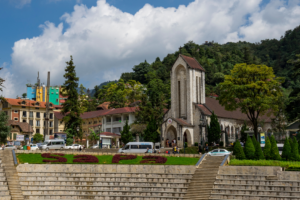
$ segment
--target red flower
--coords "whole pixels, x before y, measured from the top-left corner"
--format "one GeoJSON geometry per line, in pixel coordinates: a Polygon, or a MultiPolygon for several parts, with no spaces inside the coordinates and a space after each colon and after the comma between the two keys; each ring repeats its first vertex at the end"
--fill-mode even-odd
{"type": "Polygon", "coordinates": [[[99,161],[97,157],[96,156],[88,155],[77,155],[73,157],[78,159],[74,159],[73,162],[86,163],[98,163],[99,161]]]}
{"type": "Polygon", "coordinates": [[[45,153],[40,155],[44,158],[52,158],[57,160],[48,160],[44,159],[43,162],[67,162],[67,159],[63,157],[57,157],[60,156],[64,156],[64,154],[59,153],[53,154],[49,153],[45,153]]]}
{"type": "Polygon", "coordinates": [[[167,159],[167,158],[160,156],[144,156],[141,158],[146,159],[139,162],[142,163],[154,163],[152,162],[156,163],[160,163],[161,164],[166,163],[167,159]]]}

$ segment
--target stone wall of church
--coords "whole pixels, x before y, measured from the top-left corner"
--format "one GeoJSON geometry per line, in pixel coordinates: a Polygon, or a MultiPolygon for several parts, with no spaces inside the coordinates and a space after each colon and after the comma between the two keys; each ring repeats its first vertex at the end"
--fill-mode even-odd
{"type": "Polygon", "coordinates": [[[195,107],[197,106],[193,104],[193,115],[194,123],[193,121],[194,129],[193,127],[194,131],[194,142],[198,142],[199,144],[200,140],[200,136],[201,132],[199,125],[200,125],[200,118],[202,114],[201,113],[199,109],[195,107]]]}

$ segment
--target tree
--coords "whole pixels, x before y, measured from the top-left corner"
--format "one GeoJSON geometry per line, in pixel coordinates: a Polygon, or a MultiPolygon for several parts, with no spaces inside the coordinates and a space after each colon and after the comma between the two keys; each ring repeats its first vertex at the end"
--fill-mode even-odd
{"type": "Polygon", "coordinates": [[[145,76],[148,72],[150,69],[150,65],[145,59],[145,62],[140,63],[140,64],[133,67],[134,74],[133,76],[134,80],[135,80],[143,84],[146,84],[146,80],[145,76]]]}
{"type": "Polygon", "coordinates": [[[99,141],[100,138],[99,135],[94,132],[94,130],[90,129],[89,129],[91,132],[88,137],[90,141],[91,141],[93,145],[98,141],[99,141]]]}
{"type": "Polygon", "coordinates": [[[256,139],[255,137],[252,137],[253,144],[255,148],[255,159],[258,160],[264,160],[265,158],[262,151],[260,144],[256,139]]]}
{"type": "Polygon", "coordinates": [[[22,98],[26,98],[27,96],[26,92],[25,94],[24,92],[22,95],[22,98]]]}
{"type": "Polygon", "coordinates": [[[95,94],[94,92],[94,97],[97,98],[98,98],[100,87],[96,85],[94,88],[95,94]]]}
{"type": "Polygon", "coordinates": [[[255,148],[253,144],[252,139],[249,137],[248,137],[246,142],[244,151],[247,159],[255,159],[255,148]]]}
{"type": "Polygon", "coordinates": [[[44,136],[43,135],[39,133],[35,133],[33,137],[33,141],[36,143],[45,141],[44,140],[44,136]]]}
{"type": "Polygon", "coordinates": [[[70,56],[70,61],[65,63],[68,65],[66,66],[65,71],[64,78],[66,79],[63,86],[66,93],[68,97],[66,101],[63,104],[62,111],[61,111],[64,115],[63,120],[65,124],[65,130],[68,130],[67,138],[72,139],[73,141],[73,136],[77,137],[82,138],[82,131],[81,126],[82,120],[80,116],[81,111],[80,109],[80,105],[78,99],[78,95],[77,91],[79,78],[77,77],[76,76],[75,66],[74,65],[72,56],[70,56]],[[77,128],[79,128],[79,131],[77,131],[77,128]]]}
{"type": "Polygon", "coordinates": [[[258,121],[259,117],[267,113],[274,112],[278,110],[278,105],[272,103],[274,102],[278,102],[278,98],[282,97],[282,93],[280,89],[281,83],[283,82],[281,78],[276,78],[271,67],[268,67],[264,65],[256,65],[254,64],[248,65],[244,63],[242,64],[236,64],[230,74],[225,76],[225,81],[219,84],[220,96],[216,99],[218,99],[221,105],[225,106],[225,109],[230,111],[240,109],[243,114],[244,112],[252,123],[254,128],[255,137],[258,138],[258,121]]]}
{"type": "MultiPolygon", "coordinates": [[[[7,138],[10,132],[11,128],[8,124],[8,116],[5,112],[1,111],[0,114],[0,144],[5,144],[7,142],[7,138]]],[[[1,85],[1,79],[0,81],[0,87],[1,85]]],[[[6,99],[2,100],[2,101],[6,101],[4,100],[6,99]]],[[[0,89],[1,91],[1,87],[0,89]]]]}
{"type": "Polygon", "coordinates": [[[265,141],[265,146],[263,151],[264,155],[267,160],[271,159],[271,145],[269,137],[266,136],[265,141]]]}
{"type": "Polygon", "coordinates": [[[123,128],[123,131],[121,131],[121,137],[120,139],[123,143],[125,145],[129,142],[133,141],[133,137],[131,132],[130,131],[130,125],[129,127],[128,122],[126,119],[126,122],[123,128]]]}
{"type": "Polygon", "coordinates": [[[298,161],[300,160],[298,146],[298,142],[296,138],[294,136],[293,141],[293,142],[291,146],[291,154],[290,159],[294,161],[298,161]]]}
{"type": "Polygon", "coordinates": [[[235,143],[234,147],[233,148],[233,155],[235,155],[236,159],[242,160],[246,159],[246,157],[242,147],[240,143],[241,142],[237,140],[235,143]]]}
{"type": "Polygon", "coordinates": [[[85,92],[86,88],[82,85],[84,84],[80,84],[79,89],[79,99],[80,113],[83,113],[87,111],[88,101],[86,97],[88,95],[85,92]]]}
{"type": "Polygon", "coordinates": [[[291,148],[290,143],[288,137],[286,137],[284,144],[283,150],[282,152],[282,156],[281,154],[282,158],[283,158],[287,160],[290,159],[291,155],[291,148]]]}
{"type": "MultiPolygon", "coordinates": [[[[270,158],[273,160],[281,160],[281,159],[277,145],[274,135],[272,135],[270,139],[271,145],[270,158]]],[[[298,150],[297,151],[298,153],[298,150]]]]}
{"type": "Polygon", "coordinates": [[[216,142],[217,143],[221,137],[221,135],[220,124],[219,124],[217,116],[213,112],[211,116],[210,117],[210,126],[208,126],[208,143],[210,144],[214,142],[216,142]]]}
{"type": "Polygon", "coordinates": [[[244,132],[250,129],[248,129],[246,123],[245,121],[241,129],[241,140],[244,144],[245,143],[248,137],[248,134],[244,132]]]}
{"type": "Polygon", "coordinates": [[[156,120],[153,117],[149,123],[148,123],[146,128],[144,132],[144,140],[148,142],[152,142],[154,143],[158,141],[159,141],[159,133],[157,132],[158,128],[156,120]]]}
{"type": "Polygon", "coordinates": [[[97,109],[97,107],[99,104],[96,98],[94,96],[93,98],[88,101],[87,102],[87,106],[86,104],[87,108],[86,106],[87,110],[85,111],[89,112],[98,110],[97,109]]]}

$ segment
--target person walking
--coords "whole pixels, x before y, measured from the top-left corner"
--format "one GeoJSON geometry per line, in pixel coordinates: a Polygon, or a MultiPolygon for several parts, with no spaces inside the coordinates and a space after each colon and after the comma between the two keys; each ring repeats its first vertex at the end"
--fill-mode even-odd
{"type": "Polygon", "coordinates": [[[166,147],[169,147],[169,139],[167,137],[166,143],[166,147]]]}
{"type": "Polygon", "coordinates": [[[205,149],[206,153],[208,153],[209,149],[208,144],[206,144],[205,149]]]}

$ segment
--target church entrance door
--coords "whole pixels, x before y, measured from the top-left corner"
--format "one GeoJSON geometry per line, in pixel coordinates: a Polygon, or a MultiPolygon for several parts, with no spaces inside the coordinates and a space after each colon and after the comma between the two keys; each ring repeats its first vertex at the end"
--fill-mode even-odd
{"type": "Polygon", "coordinates": [[[177,143],[177,132],[176,128],[172,125],[167,129],[166,133],[165,142],[165,147],[172,147],[172,142],[175,138],[176,141],[176,145],[177,143]],[[166,144],[166,141],[168,138],[169,144],[166,144]]]}

